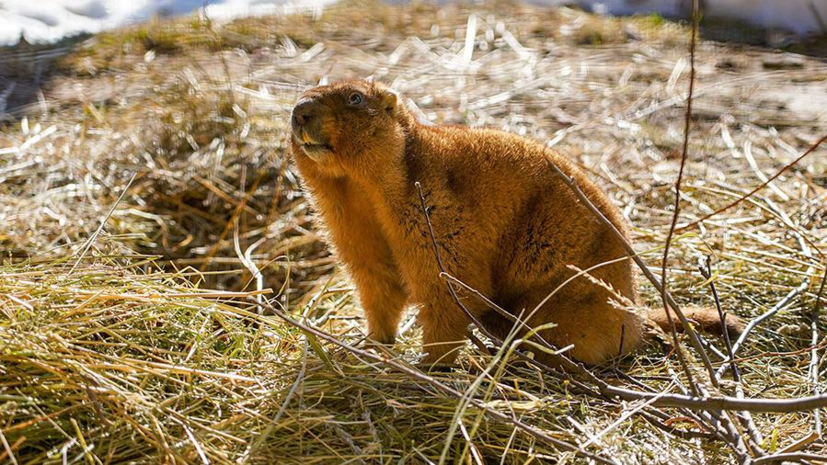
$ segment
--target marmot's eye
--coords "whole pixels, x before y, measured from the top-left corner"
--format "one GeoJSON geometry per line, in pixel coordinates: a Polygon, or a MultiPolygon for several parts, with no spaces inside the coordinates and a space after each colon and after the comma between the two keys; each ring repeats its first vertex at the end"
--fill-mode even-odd
{"type": "Polygon", "coordinates": [[[348,98],[348,104],[353,106],[358,105],[362,103],[364,99],[362,95],[363,94],[357,93],[359,92],[355,92],[351,94],[350,94],[348,98]]]}

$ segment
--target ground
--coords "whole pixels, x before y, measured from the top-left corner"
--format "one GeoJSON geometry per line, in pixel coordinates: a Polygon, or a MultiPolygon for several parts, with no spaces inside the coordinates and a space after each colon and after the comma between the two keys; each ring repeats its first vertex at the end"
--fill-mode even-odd
{"type": "MultiPolygon", "coordinates": [[[[251,299],[259,292],[294,317],[359,348],[365,327],[352,286],[327,250],[287,152],[288,114],[300,90],[319,81],[371,76],[394,86],[420,117],[434,122],[498,128],[545,141],[574,160],[610,193],[634,226],[635,246],[650,266],[658,269],[674,200],[689,76],[688,27],[655,17],[603,18],[568,9],[547,10],[501,2],[470,6],[396,6],[349,1],[321,13],[247,19],[219,24],[196,18],[151,23],[96,36],[53,58],[38,52],[43,69],[9,51],[4,79],[29,83],[29,96],[0,126],[0,371],[0,461],[117,463],[122,462],[428,462],[513,463],[581,460],[414,378],[299,331],[272,315],[258,315],[251,299]],[[37,73],[37,87],[25,79],[37,73]]],[[[826,317],[819,316],[814,339],[811,322],[827,244],[827,148],[820,147],[748,200],[676,236],[670,256],[669,288],[681,303],[713,305],[709,286],[696,267],[709,256],[723,309],[750,321],[791,295],[779,313],[757,327],[740,353],[745,396],[787,398],[823,389],[823,352],[811,347],[824,340],[826,317]]],[[[733,201],[786,166],[824,135],[827,121],[827,64],[814,47],[797,49],[813,55],[714,41],[705,33],[698,47],[694,113],[679,227],[733,201]]],[[[682,410],[593,398],[574,389],[570,382],[517,365],[487,372],[492,357],[469,345],[456,371],[432,376],[554,437],[625,463],[727,463],[737,460],[725,442],[709,438],[682,410]]],[[[682,377],[676,355],[658,346],[592,370],[612,385],[678,392],[682,377]]],[[[807,437],[815,426],[811,413],[754,414],[766,451],[778,452],[807,437]]],[[[393,354],[406,365],[417,362],[419,337],[411,310],[393,354]]],[[[645,301],[659,306],[659,295],[641,279],[645,301]]],[[[818,440],[804,450],[824,452],[818,440]]],[[[722,393],[735,395],[730,381],[722,393]]]]}

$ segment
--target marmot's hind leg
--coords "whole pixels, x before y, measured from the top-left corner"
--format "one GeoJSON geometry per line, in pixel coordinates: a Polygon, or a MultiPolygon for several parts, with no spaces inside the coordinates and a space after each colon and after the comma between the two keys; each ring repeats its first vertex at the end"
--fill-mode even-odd
{"type": "MultiPolygon", "coordinates": [[[[609,303],[605,293],[599,295],[595,294],[580,300],[557,299],[547,303],[532,316],[527,325],[534,328],[547,323],[556,324],[552,328],[540,331],[540,336],[559,350],[572,345],[565,353],[568,357],[580,362],[593,365],[633,351],[641,345],[648,327],[649,321],[645,315],[633,310],[618,308],[609,303]]],[[[515,324],[494,311],[488,311],[481,316],[480,320],[492,335],[503,340],[511,333],[515,324]]],[[[542,298],[528,302],[515,303],[509,306],[509,310],[516,315],[522,313],[524,319],[528,317],[542,298]]],[[[560,365],[554,362],[555,358],[528,344],[524,344],[520,349],[533,352],[537,360],[557,369],[560,365]]],[[[517,337],[526,338],[527,330],[517,331],[517,337]]]]}
{"type": "Polygon", "coordinates": [[[464,346],[469,322],[459,309],[455,311],[447,311],[439,306],[431,304],[426,304],[419,311],[418,317],[423,329],[423,350],[427,354],[421,363],[426,366],[434,364],[447,365],[453,364],[460,349],[464,346]]]}
{"type": "MultiPolygon", "coordinates": [[[[590,365],[598,364],[635,350],[641,345],[645,328],[646,317],[635,311],[616,307],[607,301],[605,294],[596,294],[575,302],[555,302],[553,308],[541,309],[545,314],[544,320],[555,324],[556,326],[542,332],[542,336],[559,349],[573,345],[566,353],[571,358],[590,365]]],[[[551,363],[553,358],[535,350],[537,359],[546,363],[551,363]]]]}

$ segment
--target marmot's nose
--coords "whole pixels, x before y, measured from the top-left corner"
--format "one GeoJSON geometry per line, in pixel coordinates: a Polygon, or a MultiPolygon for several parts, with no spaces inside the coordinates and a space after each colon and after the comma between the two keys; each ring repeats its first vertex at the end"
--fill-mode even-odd
{"type": "Polygon", "coordinates": [[[312,99],[306,98],[299,101],[294,107],[292,115],[292,124],[294,131],[306,125],[314,118],[318,105],[319,104],[312,99]]]}

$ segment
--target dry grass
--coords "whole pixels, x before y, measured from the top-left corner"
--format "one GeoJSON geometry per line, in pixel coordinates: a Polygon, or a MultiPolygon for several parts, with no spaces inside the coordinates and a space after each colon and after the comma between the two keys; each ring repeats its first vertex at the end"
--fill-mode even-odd
{"type": "MultiPolygon", "coordinates": [[[[270,462],[274,460],[328,462],[469,461],[517,463],[574,459],[470,408],[459,416],[464,430],[447,440],[459,403],[410,378],[310,339],[271,317],[257,316],[248,303],[202,290],[246,292],[256,287],[236,248],[258,265],[276,301],[295,315],[356,345],[363,328],[353,289],[324,248],[284,147],[287,118],[298,91],[320,80],[372,76],[394,85],[423,118],[438,122],[497,127],[546,141],[573,158],[608,190],[634,224],[638,251],[662,245],[671,215],[672,185],[677,169],[687,75],[687,28],[655,18],[605,19],[566,9],[549,11],[499,2],[476,6],[389,6],[363,2],[339,5],[322,13],[247,19],[221,25],[194,20],[163,21],[98,36],[65,59],[46,91],[47,109],[34,104],[27,119],[0,127],[0,246],[5,250],[0,278],[0,430],[8,446],[0,447],[0,462],[12,453],[17,463],[68,462],[270,462]],[[77,256],[135,172],[135,179],[83,261],[72,271],[77,256]],[[473,53],[466,53],[466,29],[476,22],[473,53]]],[[[748,202],[705,223],[701,230],[678,237],[673,247],[670,287],[682,302],[712,304],[695,264],[706,255],[714,256],[717,286],[725,309],[748,319],[765,311],[809,277],[809,289],[757,330],[741,355],[747,396],[786,397],[809,394],[808,351],[790,354],[810,346],[809,313],[825,263],[811,246],[803,250],[795,230],[823,250],[827,244],[827,151],[821,148],[748,202]]],[[[803,57],[705,42],[699,48],[696,110],[682,220],[687,222],[733,200],[796,157],[825,130],[827,64],[803,57]]],[[[628,463],[730,462],[734,459],[724,443],[668,435],[630,412],[638,408],[574,394],[567,384],[517,366],[495,376],[480,375],[490,359],[469,347],[459,371],[438,377],[563,440],[592,444],[587,448],[628,463]]],[[[615,378],[614,367],[658,389],[671,389],[678,361],[655,349],[598,369],[603,377],[623,386],[630,381],[615,378]]],[[[811,414],[754,415],[769,450],[778,451],[807,435],[812,427],[811,414]]],[[[416,362],[419,336],[408,318],[396,354],[405,362],[416,362]]],[[[677,411],[666,409],[682,431],[698,430],[677,411]]],[[[655,267],[660,256],[655,249],[645,259],[655,267]]],[[[645,297],[656,305],[659,296],[646,287],[645,297]]]]}

